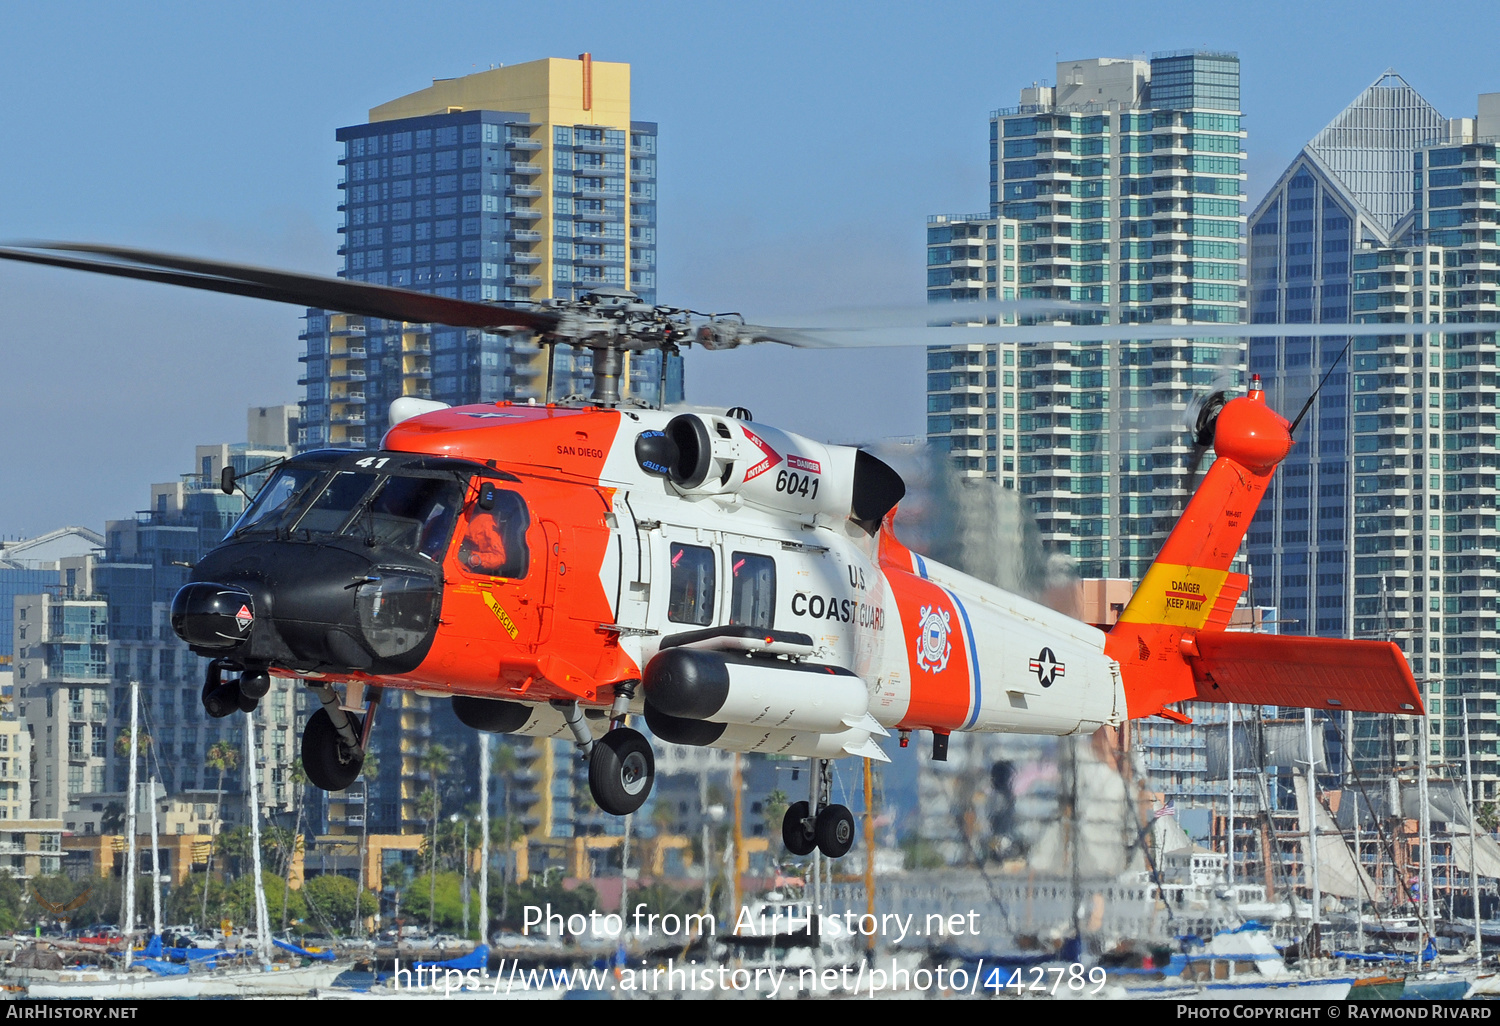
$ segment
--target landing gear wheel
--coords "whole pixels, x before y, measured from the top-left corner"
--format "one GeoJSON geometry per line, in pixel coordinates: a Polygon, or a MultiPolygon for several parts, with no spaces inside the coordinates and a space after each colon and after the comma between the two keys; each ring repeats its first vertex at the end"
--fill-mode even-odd
{"type": "Polygon", "coordinates": [[[823,855],[829,858],[841,858],[852,848],[855,834],[854,817],[847,807],[840,805],[830,805],[822,809],[817,816],[814,829],[817,846],[823,855]]]}
{"type": "MultiPolygon", "coordinates": [[[[363,753],[357,749],[351,750],[343,742],[326,710],[318,709],[309,719],[302,738],[302,757],[304,769],[310,781],[320,789],[331,792],[344,790],[358,778],[363,762],[363,753]]],[[[361,734],[362,722],[358,716],[346,713],[351,721],[356,734],[361,734]]]]}
{"type": "Polygon", "coordinates": [[[810,817],[810,807],[807,801],[800,801],[790,805],[783,816],[782,833],[784,845],[788,852],[797,856],[805,856],[811,853],[817,844],[814,832],[806,822],[810,817]]]}
{"type": "Polygon", "coordinates": [[[221,683],[211,681],[205,684],[201,697],[206,713],[213,718],[224,718],[240,710],[243,697],[237,684],[233,682],[221,683]]]}
{"type": "Polygon", "coordinates": [[[642,734],[630,728],[609,730],[594,746],[589,763],[589,781],[592,797],[601,810],[612,815],[626,815],[639,809],[649,795],[654,781],[654,757],[650,744],[642,734]]]}

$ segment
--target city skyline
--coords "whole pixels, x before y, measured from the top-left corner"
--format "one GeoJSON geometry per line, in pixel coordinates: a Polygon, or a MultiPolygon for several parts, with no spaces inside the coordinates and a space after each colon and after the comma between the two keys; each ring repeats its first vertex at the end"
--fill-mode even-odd
{"type": "MultiPolygon", "coordinates": [[[[24,56],[5,72],[13,102],[0,124],[34,156],[4,172],[12,200],[3,237],[61,237],[132,243],[331,273],[336,269],[334,127],[359,121],[371,103],[502,60],[511,63],[592,50],[596,59],[632,62],[637,105],[666,126],[663,190],[660,299],[792,316],[838,307],[920,303],[921,219],[928,212],[982,207],[984,118],[1058,55],[1151,53],[1190,45],[1239,51],[1243,63],[1250,203],[1255,203],[1308,137],[1389,64],[1440,109],[1462,112],[1488,84],[1475,79],[1488,37],[1482,29],[1435,51],[1437,26],[1350,24],[1339,10],[1302,13],[1299,34],[1277,37],[1274,8],[1216,19],[1133,20],[1129,14],[1103,14],[1065,34],[1022,12],[981,14],[978,25],[996,40],[995,59],[948,77],[885,72],[885,59],[941,46],[959,10],[877,11],[854,22],[849,8],[797,13],[807,30],[789,41],[776,14],[621,19],[582,5],[569,10],[594,22],[507,10],[480,20],[513,19],[522,32],[466,33],[463,45],[439,29],[476,12],[454,7],[436,28],[360,28],[334,13],[284,10],[275,31],[220,17],[120,16],[105,7],[65,25],[42,10],[7,10],[3,21],[24,56]],[[335,26],[374,58],[401,41],[403,60],[352,77],[292,60],[284,40],[335,26]],[[893,128],[923,155],[915,188],[907,162],[888,160],[893,128]],[[90,111],[86,146],[51,113],[71,104],[90,111]],[[105,93],[54,69],[81,64],[113,82],[105,93]],[[144,31],[160,58],[148,62],[120,43],[144,31]],[[741,45],[726,62],[709,42],[728,33],[741,45]],[[109,174],[101,176],[93,152],[108,152],[109,174]],[[1339,49],[1319,46],[1338,25],[1339,49]],[[799,170],[767,173],[790,157],[799,170]],[[172,108],[172,118],[139,115],[172,108]]],[[[28,387],[13,392],[0,426],[24,443],[10,448],[0,474],[34,484],[0,503],[0,534],[33,535],[70,522],[97,523],[131,508],[139,483],[173,473],[191,437],[225,434],[233,408],[296,399],[297,310],[8,268],[0,286],[13,316],[10,372],[28,387]]],[[[841,440],[922,432],[922,355],[915,350],[885,354],[691,354],[686,377],[692,401],[748,404],[760,418],[841,440]]]]}

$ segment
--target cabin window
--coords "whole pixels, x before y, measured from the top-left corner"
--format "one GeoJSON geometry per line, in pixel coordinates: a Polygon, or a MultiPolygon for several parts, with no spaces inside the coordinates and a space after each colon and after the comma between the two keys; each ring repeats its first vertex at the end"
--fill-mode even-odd
{"type": "Polygon", "coordinates": [[[496,489],[493,509],[485,510],[475,504],[466,516],[458,554],[459,561],[471,572],[490,576],[517,579],[526,577],[529,566],[529,547],[526,540],[526,533],[529,527],[529,512],[521,495],[513,491],[496,489]]]}
{"type": "Polygon", "coordinates": [[[716,581],[713,551],[706,547],[678,544],[674,543],[670,549],[671,568],[668,619],[673,622],[708,626],[713,622],[716,581]]]}
{"type": "Polygon", "coordinates": [[[733,552],[731,559],[731,608],[730,623],[766,629],[773,629],[776,591],[775,566],[772,557],[744,552],[733,552]]]}

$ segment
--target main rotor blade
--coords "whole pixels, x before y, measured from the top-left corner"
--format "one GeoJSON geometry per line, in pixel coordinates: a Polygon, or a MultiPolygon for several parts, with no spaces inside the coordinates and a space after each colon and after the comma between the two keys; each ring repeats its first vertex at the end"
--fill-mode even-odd
{"type": "Polygon", "coordinates": [[[26,243],[24,249],[0,248],[0,258],[120,276],[392,320],[477,328],[520,327],[546,332],[558,324],[558,315],[426,294],[405,289],[308,274],[154,252],[124,247],[58,243],[26,243]],[[112,258],[106,261],[71,259],[29,251],[38,250],[79,253],[112,258]]]}
{"type": "Polygon", "coordinates": [[[1082,313],[1108,313],[1107,306],[1041,299],[1018,300],[978,300],[834,309],[808,314],[802,327],[834,330],[945,326],[955,324],[985,324],[998,317],[1013,316],[1046,317],[1082,313]]]}
{"type": "Polygon", "coordinates": [[[776,343],[794,347],[819,349],[953,346],[971,343],[1009,342],[1028,345],[1058,342],[1106,342],[1217,338],[1234,339],[1290,337],[1362,337],[1443,334],[1462,329],[1450,324],[1149,324],[1007,326],[986,324],[943,327],[885,328],[800,328],[747,325],[739,332],[744,341],[776,343]]]}

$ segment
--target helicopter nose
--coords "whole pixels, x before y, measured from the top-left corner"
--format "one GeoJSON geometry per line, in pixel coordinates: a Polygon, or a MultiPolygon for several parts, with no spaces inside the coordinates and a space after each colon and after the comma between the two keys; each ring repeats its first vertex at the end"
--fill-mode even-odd
{"type": "Polygon", "coordinates": [[[170,617],[174,632],[188,644],[200,648],[226,650],[237,648],[249,639],[250,631],[255,619],[255,598],[242,588],[209,582],[194,582],[181,587],[174,597],[170,617]]]}

